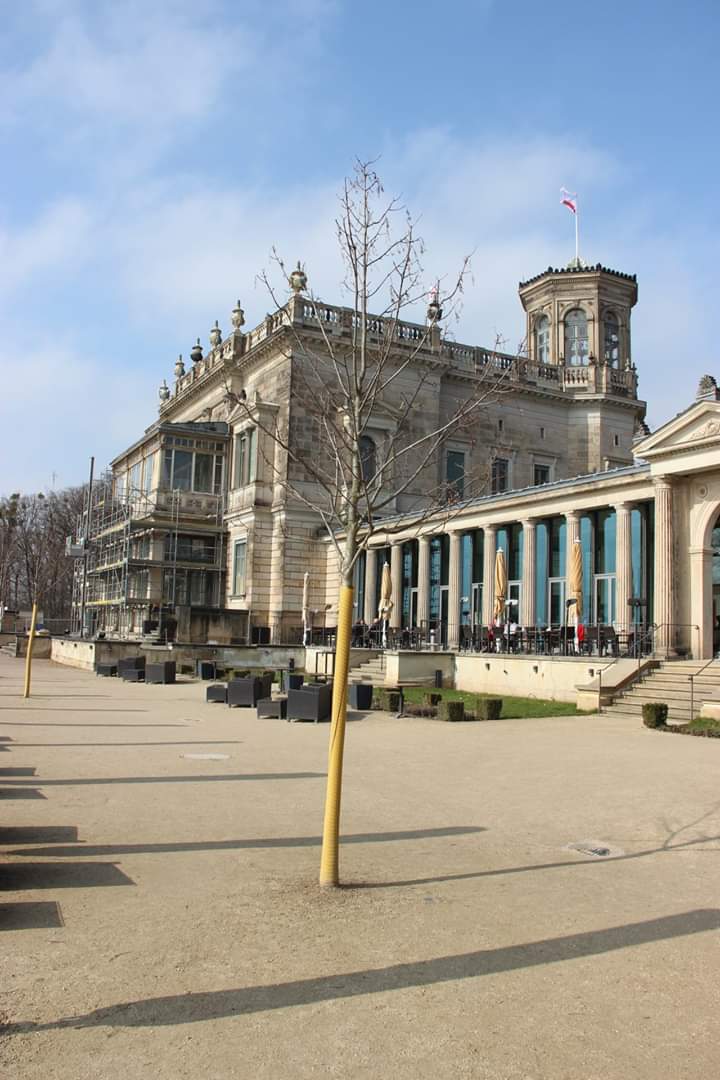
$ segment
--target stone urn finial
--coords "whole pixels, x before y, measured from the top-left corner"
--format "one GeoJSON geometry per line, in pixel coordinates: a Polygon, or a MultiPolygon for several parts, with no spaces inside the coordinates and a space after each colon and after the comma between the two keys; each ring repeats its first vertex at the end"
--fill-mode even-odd
{"type": "Polygon", "coordinates": [[[696,394],[697,398],[713,397],[717,398],[718,390],[716,379],[711,374],[706,374],[701,377],[699,382],[696,394]]]}
{"type": "Polygon", "coordinates": [[[166,380],[163,381],[159,388],[158,394],[161,405],[168,401],[171,396],[170,390],[167,385],[166,380]]]}
{"type": "Polygon", "coordinates": [[[244,312],[241,305],[241,301],[238,299],[236,306],[232,309],[231,320],[232,325],[235,331],[239,331],[245,322],[244,312]]]}
{"type": "Polygon", "coordinates": [[[427,310],[427,319],[431,324],[438,323],[442,318],[443,313],[440,301],[439,281],[431,289],[429,295],[429,302],[427,310]]]}
{"type": "Polygon", "coordinates": [[[211,347],[216,348],[222,343],[222,332],[219,326],[218,320],[215,321],[214,325],[209,334],[209,338],[211,347]]]}
{"type": "Polygon", "coordinates": [[[175,375],[177,379],[181,378],[185,373],[185,368],[183,360],[182,354],[179,354],[178,358],[175,364],[174,371],[175,375]]]}
{"type": "Polygon", "coordinates": [[[296,268],[292,271],[288,277],[288,281],[294,293],[297,295],[305,291],[307,284],[307,276],[300,261],[298,261],[296,268]]]}
{"type": "Polygon", "coordinates": [[[203,358],[203,352],[201,343],[199,338],[198,338],[190,353],[191,358],[194,364],[199,363],[203,358]]]}

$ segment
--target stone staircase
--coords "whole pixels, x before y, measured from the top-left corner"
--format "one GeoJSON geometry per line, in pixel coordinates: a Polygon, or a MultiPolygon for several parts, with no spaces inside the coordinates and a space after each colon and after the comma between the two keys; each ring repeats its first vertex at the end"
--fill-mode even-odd
{"type": "Polygon", "coordinates": [[[694,681],[693,698],[693,715],[698,716],[702,702],[708,700],[720,700],[720,660],[715,660],[707,666],[705,661],[690,661],[677,660],[660,662],[659,666],[651,670],[638,681],[617,695],[611,705],[603,708],[603,714],[622,718],[642,720],[642,705],[647,702],[667,703],[668,707],[668,722],[687,723],[691,718],[691,686],[689,676],[700,673],[694,681]]]}
{"type": "Polygon", "coordinates": [[[351,683],[363,683],[375,686],[383,686],[385,682],[385,664],[384,655],[381,653],[373,656],[359,665],[350,669],[347,680],[351,683]]]}

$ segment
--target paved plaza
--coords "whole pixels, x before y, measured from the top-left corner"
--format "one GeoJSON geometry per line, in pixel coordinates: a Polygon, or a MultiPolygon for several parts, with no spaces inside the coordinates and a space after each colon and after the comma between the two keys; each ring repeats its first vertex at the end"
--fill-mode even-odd
{"type": "Polygon", "coordinates": [[[296,1078],[477,1078],[483,1080],[705,1080],[720,1073],[720,741],[665,735],[601,716],[459,724],[358,713],[348,727],[343,808],[342,889],[321,893],[316,885],[329,726],[256,719],[253,711],[204,704],[204,685],[136,686],[43,662],[34,665],[32,698],[22,701],[23,663],[0,656],[0,1015],[0,1074],[14,1080],[296,1078]]]}

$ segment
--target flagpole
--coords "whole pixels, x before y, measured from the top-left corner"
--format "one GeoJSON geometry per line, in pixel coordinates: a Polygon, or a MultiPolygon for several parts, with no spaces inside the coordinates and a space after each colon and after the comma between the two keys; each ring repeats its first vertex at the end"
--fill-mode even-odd
{"type": "Polygon", "coordinates": [[[576,201],[575,222],[575,254],[576,264],[579,264],[579,202],[576,201]]]}

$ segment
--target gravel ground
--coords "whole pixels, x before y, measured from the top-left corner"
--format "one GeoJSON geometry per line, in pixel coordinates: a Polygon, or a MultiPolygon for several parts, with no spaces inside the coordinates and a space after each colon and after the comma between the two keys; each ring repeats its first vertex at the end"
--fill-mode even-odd
{"type": "Polygon", "coordinates": [[[243,1078],[479,1078],[483,1080],[706,1080],[719,1074],[720,844],[720,741],[676,738],[601,716],[454,724],[359,714],[347,729],[341,865],[344,888],[321,892],[316,885],[329,726],[256,719],[254,712],[204,704],[203,685],[136,686],[36,661],[31,699],[21,701],[23,662],[0,656],[0,1012],[0,1075],[11,1080],[243,1078]]]}

